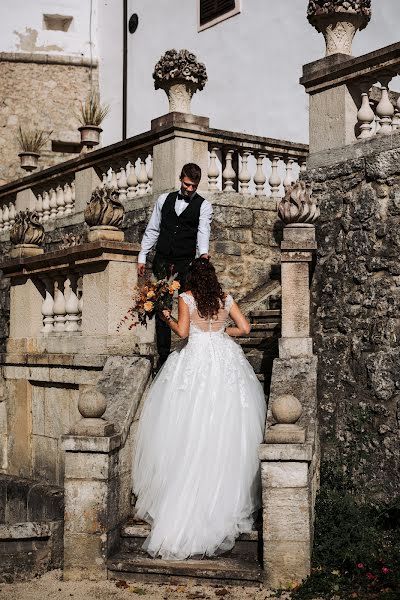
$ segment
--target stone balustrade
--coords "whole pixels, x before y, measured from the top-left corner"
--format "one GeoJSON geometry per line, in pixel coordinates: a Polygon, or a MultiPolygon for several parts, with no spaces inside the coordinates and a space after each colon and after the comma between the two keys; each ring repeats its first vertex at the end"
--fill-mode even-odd
{"type": "Polygon", "coordinates": [[[400,42],[356,58],[346,56],[342,54],[333,55],[304,66],[301,81],[310,97],[310,153],[336,148],[373,137],[393,134],[400,129],[400,103],[399,94],[389,89],[390,83],[400,72],[400,42]]]}
{"type": "Polygon", "coordinates": [[[254,143],[248,147],[239,139],[235,141],[222,143],[214,142],[209,142],[208,190],[212,192],[218,191],[231,192],[237,191],[245,195],[266,196],[273,198],[281,198],[288,187],[297,180],[300,172],[306,171],[307,147],[288,143],[278,148],[279,141],[265,139],[264,143],[254,143]]]}
{"type": "Polygon", "coordinates": [[[65,218],[72,218],[74,223],[83,220],[83,211],[93,189],[104,186],[118,190],[120,202],[134,202],[138,198],[174,189],[179,185],[179,176],[182,165],[186,162],[197,162],[204,172],[199,190],[214,192],[238,192],[244,195],[282,197],[285,189],[298,178],[299,171],[305,171],[308,145],[209,128],[209,119],[188,114],[170,113],[151,122],[151,130],[105,148],[101,148],[55,166],[29,175],[0,187],[0,241],[12,225],[17,211],[29,209],[38,212],[39,221],[49,227],[57,227],[57,221],[61,218],[60,226],[66,226],[65,218]]]}

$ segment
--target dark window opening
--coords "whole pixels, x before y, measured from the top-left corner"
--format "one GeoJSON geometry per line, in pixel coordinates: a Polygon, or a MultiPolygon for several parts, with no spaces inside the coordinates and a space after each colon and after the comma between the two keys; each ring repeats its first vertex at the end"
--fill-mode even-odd
{"type": "Polygon", "coordinates": [[[203,25],[224,14],[234,9],[236,5],[236,0],[200,0],[200,25],[203,25]]]}
{"type": "Polygon", "coordinates": [[[81,147],[80,143],[69,142],[52,140],[51,145],[51,149],[53,152],[64,153],[70,153],[79,154],[81,149],[81,147]]]}

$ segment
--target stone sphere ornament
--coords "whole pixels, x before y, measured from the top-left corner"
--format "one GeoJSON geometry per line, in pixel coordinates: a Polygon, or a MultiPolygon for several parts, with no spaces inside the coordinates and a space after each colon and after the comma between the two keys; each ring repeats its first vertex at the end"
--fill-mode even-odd
{"type": "Polygon", "coordinates": [[[100,419],[106,411],[107,405],[106,399],[104,397],[99,391],[93,388],[89,387],[80,391],[78,405],[78,409],[83,418],[90,419],[100,419]]]}
{"type": "Polygon", "coordinates": [[[160,59],[155,66],[153,74],[155,89],[162,89],[166,92],[169,102],[169,112],[175,112],[190,113],[191,98],[195,92],[203,89],[208,79],[205,65],[199,62],[194,54],[185,49],[180,50],[170,49],[160,59]]]}
{"type": "Polygon", "coordinates": [[[326,44],[326,56],[339,53],[351,55],[352,51],[352,42],[356,31],[364,29],[368,24],[371,18],[371,0],[309,0],[307,12],[307,17],[311,25],[315,27],[317,31],[323,33],[326,44]]]}
{"type": "Polygon", "coordinates": [[[295,424],[299,419],[303,411],[300,401],[293,395],[287,393],[276,398],[273,402],[271,407],[272,415],[278,424],[295,424]]]}

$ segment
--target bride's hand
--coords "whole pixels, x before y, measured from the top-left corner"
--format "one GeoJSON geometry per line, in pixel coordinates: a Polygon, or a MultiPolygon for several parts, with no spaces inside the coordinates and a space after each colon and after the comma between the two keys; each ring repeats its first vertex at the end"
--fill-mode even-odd
{"type": "Polygon", "coordinates": [[[162,312],[162,316],[163,320],[167,322],[168,321],[171,319],[171,311],[169,310],[163,310],[162,312]]]}

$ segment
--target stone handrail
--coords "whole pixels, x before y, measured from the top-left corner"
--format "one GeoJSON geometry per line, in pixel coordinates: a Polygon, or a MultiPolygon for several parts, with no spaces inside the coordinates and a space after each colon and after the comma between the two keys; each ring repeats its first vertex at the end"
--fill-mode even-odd
{"type": "Polygon", "coordinates": [[[244,194],[269,195],[280,198],[283,188],[294,181],[293,166],[297,164],[297,172],[305,167],[308,145],[210,128],[207,118],[179,113],[170,113],[154,120],[150,131],[132,137],[126,140],[88,153],[6,184],[0,187],[0,235],[11,228],[16,212],[25,209],[36,210],[42,223],[82,212],[94,188],[98,186],[107,186],[118,190],[120,201],[131,200],[140,196],[174,189],[179,181],[179,173],[184,161],[200,163],[204,173],[201,188],[213,191],[238,191],[244,194]],[[180,144],[184,144],[185,152],[177,151],[171,153],[171,147],[180,148],[180,144]],[[194,145],[193,156],[187,148],[188,139],[194,145]],[[268,161],[270,172],[266,174],[263,163],[268,161]],[[278,174],[278,162],[283,160],[283,166],[278,174]],[[269,189],[264,189],[268,175],[269,189]],[[170,157],[176,154],[176,163],[170,157]]]}
{"type": "Polygon", "coordinates": [[[400,129],[400,102],[398,94],[394,94],[389,91],[389,83],[400,71],[400,42],[388,46],[355,58],[342,54],[336,54],[303,66],[303,75],[300,81],[310,96],[310,153],[342,146],[378,135],[391,134],[400,129]]]}

